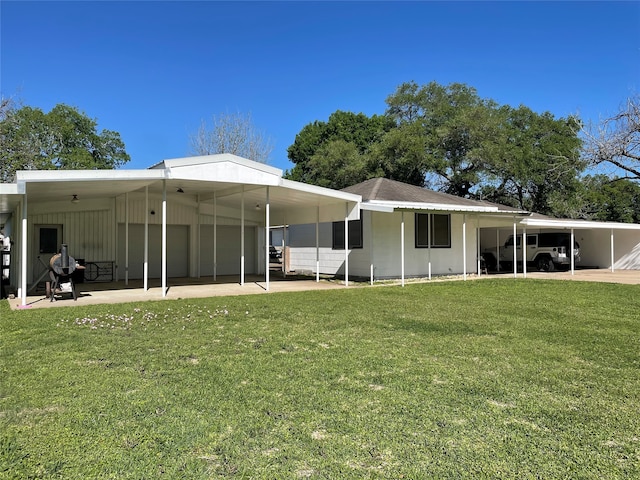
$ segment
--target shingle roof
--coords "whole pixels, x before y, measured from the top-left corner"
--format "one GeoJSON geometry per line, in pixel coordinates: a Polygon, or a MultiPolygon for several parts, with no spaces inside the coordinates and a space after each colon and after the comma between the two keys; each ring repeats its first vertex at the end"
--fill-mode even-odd
{"type": "Polygon", "coordinates": [[[433,204],[473,206],[483,207],[488,205],[481,202],[427,189],[397,181],[384,178],[374,178],[352,186],[343,189],[343,191],[360,195],[365,202],[373,200],[418,203],[431,203],[433,204]]]}

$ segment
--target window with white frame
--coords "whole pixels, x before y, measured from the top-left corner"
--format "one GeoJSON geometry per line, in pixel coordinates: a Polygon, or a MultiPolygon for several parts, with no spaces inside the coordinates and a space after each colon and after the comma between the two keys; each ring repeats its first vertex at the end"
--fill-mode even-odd
{"type": "MultiPolygon", "coordinates": [[[[363,238],[362,219],[358,220],[352,220],[348,222],[349,249],[354,249],[363,248],[363,238]]],[[[337,250],[344,250],[345,246],[345,226],[343,221],[339,221],[337,222],[333,222],[332,241],[332,249],[337,250]]]]}
{"type": "Polygon", "coordinates": [[[451,248],[451,216],[448,214],[431,214],[415,213],[415,248],[422,248],[451,248]]]}

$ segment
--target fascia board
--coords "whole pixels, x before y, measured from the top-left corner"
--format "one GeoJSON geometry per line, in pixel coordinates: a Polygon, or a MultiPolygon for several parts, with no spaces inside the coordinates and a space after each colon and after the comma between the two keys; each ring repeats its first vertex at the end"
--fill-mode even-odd
{"type": "Polygon", "coordinates": [[[640,230],[640,224],[623,223],[615,222],[604,222],[581,220],[544,219],[527,218],[519,222],[523,225],[533,227],[563,228],[568,229],[572,228],[577,229],[607,229],[630,230],[640,230]]]}
{"type": "Polygon", "coordinates": [[[94,181],[137,180],[156,180],[165,178],[165,170],[34,170],[32,171],[19,171],[16,173],[17,183],[51,182],[52,181],[60,182],[71,181],[94,181]]]}
{"type": "Polygon", "coordinates": [[[452,205],[432,203],[397,202],[389,201],[372,200],[365,203],[367,204],[381,206],[394,209],[395,210],[424,210],[450,212],[466,212],[489,213],[499,213],[498,207],[486,207],[462,205],[452,205]]]}

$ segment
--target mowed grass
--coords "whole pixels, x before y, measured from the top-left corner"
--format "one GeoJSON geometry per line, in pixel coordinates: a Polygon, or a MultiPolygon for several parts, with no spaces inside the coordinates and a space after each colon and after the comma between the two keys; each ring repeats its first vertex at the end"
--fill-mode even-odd
{"type": "Polygon", "coordinates": [[[640,479],[640,286],[551,281],[503,279],[325,291],[34,310],[11,312],[5,302],[0,303],[0,478],[131,479],[174,478],[329,478],[518,478],[640,479]]]}

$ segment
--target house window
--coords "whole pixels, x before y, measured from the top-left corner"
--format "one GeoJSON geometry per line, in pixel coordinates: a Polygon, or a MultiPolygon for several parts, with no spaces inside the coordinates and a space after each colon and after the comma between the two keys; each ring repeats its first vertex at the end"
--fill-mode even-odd
{"type": "Polygon", "coordinates": [[[449,214],[427,214],[415,213],[415,244],[416,248],[428,248],[429,246],[433,248],[451,248],[451,219],[449,214]]]}
{"type": "MultiPolygon", "coordinates": [[[[349,249],[354,249],[363,248],[363,234],[362,219],[358,220],[352,220],[348,222],[349,234],[349,249]]],[[[332,248],[335,250],[344,250],[345,246],[345,242],[344,238],[345,228],[343,221],[339,221],[332,224],[333,229],[332,236],[332,248]]]]}

